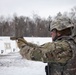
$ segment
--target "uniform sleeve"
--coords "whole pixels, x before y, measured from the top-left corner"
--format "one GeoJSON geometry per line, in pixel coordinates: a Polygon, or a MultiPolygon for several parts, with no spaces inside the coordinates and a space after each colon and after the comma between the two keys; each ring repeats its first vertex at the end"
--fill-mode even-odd
{"type": "Polygon", "coordinates": [[[60,41],[49,43],[51,42],[47,43],[43,44],[44,45],[39,46],[35,44],[30,43],[26,42],[28,43],[24,42],[26,43],[22,42],[22,40],[18,40],[20,47],[20,54],[21,54],[23,58],[25,58],[29,60],[41,61],[46,62],[57,62],[64,63],[68,61],[72,56],[72,53],[70,45],[65,41],[60,41]],[[21,46],[20,44],[21,42],[21,46]]]}
{"type": "Polygon", "coordinates": [[[72,58],[72,50],[68,42],[69,41],[64,40],[63,41],[59,41],[51,43],[52,48],[51,46],[50,49],[47,53],[46,51],[46,55],[47,61],[52,62],[66,63],[66,62],[72,58]]]}

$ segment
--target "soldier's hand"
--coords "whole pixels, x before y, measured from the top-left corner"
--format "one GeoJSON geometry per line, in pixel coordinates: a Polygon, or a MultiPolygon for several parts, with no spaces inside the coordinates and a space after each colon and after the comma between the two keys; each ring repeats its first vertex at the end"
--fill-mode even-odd
{"type": "Polygon", "coordinates": [[[27,41],[23,38],[18,38],[17,40],[17,44],[19,48],[21,48],[27,44],[27,41]]]}

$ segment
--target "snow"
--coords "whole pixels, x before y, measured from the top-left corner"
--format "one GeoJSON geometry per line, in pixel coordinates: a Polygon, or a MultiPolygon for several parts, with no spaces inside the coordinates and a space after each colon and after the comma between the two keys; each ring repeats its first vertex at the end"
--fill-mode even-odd
{"type": "Polygon", "coordinates": [[[37,61],[33,61],[24,59],[22,59],[21,54],[20,56],[19,52],[13,52],[15,53],[10,53],[6,55],[0,55],[0,75],[45,75],[45,67],[46,63],[41,62],[37,61]]]}
{"type": "MultiPolygon", "coordinates": [[[[45,65],[46,67],[47,63],[40,62],[38,61],[34,61],[23,59],[22,58],[18,51],[18,50],[14,52],[12,51],[9,52],[9,53],[1,55],[0,53],[0,75],[46,75],[45,72],[45,65]]],[[[44,38],[37,37],[39,38],[31,37],[33,38],[29,37],[25,37],[26,40],[30,42],[35,43],[40,45],[47,42],[51,41],[51,38],[47,38],[43,37],[44,38]]],[[[15,42],[14,44],[13,41],[11,41],[9,37],[0,37],[0,43],[5,42],[10,42],[11,44],[11,48],[12,50],[14,46],[16,48],[17,49],[15,46],[16,46],[15,42]]],[[[0,45],[0,49],[2,46],[3,45],[0,45]]]]}
{"type": "Polygon", "coordinates": [[[17,46],[16,41],[14,41],[10,40],[10,37],[0,37],[0,45],[1,43],[0,48],[0,55],[3,54],[5,54],[3,55],[10,53],[8,52],[13,52],[14,51],[18,52],[19,50],[17,46]]]}
{"type": "Polygon", "coordinates": [[[52,41],[51,37],[25,37],[23,38],[29,42],[35,43],[36,44],[41,45],[47,42],[52,42],[52,41]]]}
{"type": "Polygon", "coordinates": [[[22,68],[16,67],[11,67],[7,68],[7,67],[2,68],[1,66],[0,72],[1,70],[0,75],[44,75],[46,74],[42,71],[34,69],[28,68],[25,67],[25,68],[20,67],[22,68]],[[42,72],[42,73],[41,74],[41,72],[42,72]]]}

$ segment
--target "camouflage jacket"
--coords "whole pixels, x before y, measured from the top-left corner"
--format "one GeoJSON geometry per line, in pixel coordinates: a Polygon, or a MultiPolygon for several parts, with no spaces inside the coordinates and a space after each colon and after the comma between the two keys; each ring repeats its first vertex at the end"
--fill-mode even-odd
{"type": "Polygon", "coordinates": [[[60,38],[58,39],[54,42],[49,42],[39,46],[38,45],[27,42],[25,39],[21,38],[19,38],[17,42],[18,46],[20,49],[20,54],[21,54],[23,58],[25,58],[29,60],[41,61],[46,62],[54,62],[65,63],[70,59],[72,58],[72,50],[70,44],[69,45],[68,40],[63,37],[64,38],[60,38]]]}

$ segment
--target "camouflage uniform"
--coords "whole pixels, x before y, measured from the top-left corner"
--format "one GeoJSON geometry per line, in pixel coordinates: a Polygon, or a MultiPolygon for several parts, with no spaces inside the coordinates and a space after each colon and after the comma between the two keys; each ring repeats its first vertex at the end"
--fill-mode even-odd
{"type": "Polygon", "coordinates": [[[49,42],[44,44],[40,46],[30,43],[26,42],[24,39],[20,38],[18,40],[18,45],[20,49],[20,54],[21,54],[23,58],[27,58],[29,60],[41,61],[46,62],[55,62],[66,63],[72,56],[72,54],[70,46],[67,40],[62,40],[64,39],[60,40],[55,41],[57,42],[51,42],[53,43],[49,42]]]}
{"type": "MultiPolygon", "coordinates": [[[[72,47],[74,46],[73,41],[70,41],[72,40],[67,38],[69,37],[61,37],[57,39],[56,42],[52,42],[52,43],[49,42],[44,44],[40,46],[30,43],[26,42],[23,38],[19,38],[18,41],[18,45],[20,49],[20,54],[21,54],[23,58],[25,58],[29,60],[42,61],[48,63],[53,63],[53,62],[58,64],[56,66],[55,64],[56,67],[58,65],[59,68],[59,66],[61,64],[65,64],[69,62],[68,61],[72,58],[73,54],[72,50],[73,48],[72,47]],[[59,64],[58,63],[60,63],[60,64],[59,64]]],[[[55,75],[62,75],[60,74],[59,73],[59,71],[58,74],[56,74],[55,75]]],[[[71,75],[72,74],[68,74],[66,75],[71,75]]],[[[62,68],[61,65],[60,68],[62,68]]],[[[54,75],[55,74],[53,74],[50,75],[54,75]]],[[[65,75],[67,74],[63,74],[65,75]]],[[[52,65],[53,67],[53,64],[52,65]]]]}
{"type": "MultiPolygon", "coordinates": [[[[21,54],[23,58],[25,58],[29,60],[42,61],[50,64],[51,65],[51,69],[48,71],[50,71],[49,75],[76,75],[76,66],[72,67],[71,67],[74,63],[74,62],[67,64],[69,60],[70,61],[71,59],[75,60],[72,58],[75,58],[76,54],[76,51],[75,51],[76,47],[75,47],[76,45],[76,44],[75,44],[73,39],[67,36],[63,36],[61,37],[60,37],[55,41],[51,43],[51,42],[46,43],[40,46],[38,46],[38,45],[27,42],[24,38],[18,38],[18,39],[17,43],[19,48],[20,48],[20,54],[21,54]],[[72,69],[72,71],[71,73],[71,70],[68,69],[72,69]],[[75,54],[73,54],[74,52],[75,52],[75,54]],[[73,69],[71,68],[75,68],[73,69]]],[[[67,20],[65,25],[62,21],[60,24],[60,20],[61,20],[60,18],[57,22],[56,24],[56,22],[52,23],[51,30],[55,28],[58,30],[62,30],[66,28],[72,27],[72,24],[68,25],[68,24],[67,20]],[[57,26],[60,25],[62,26],[57,26]],[[53,25],[54,23],[54,27],[53,25]],[[56,25],[57,24],[59,25],[56,25]]]]}

